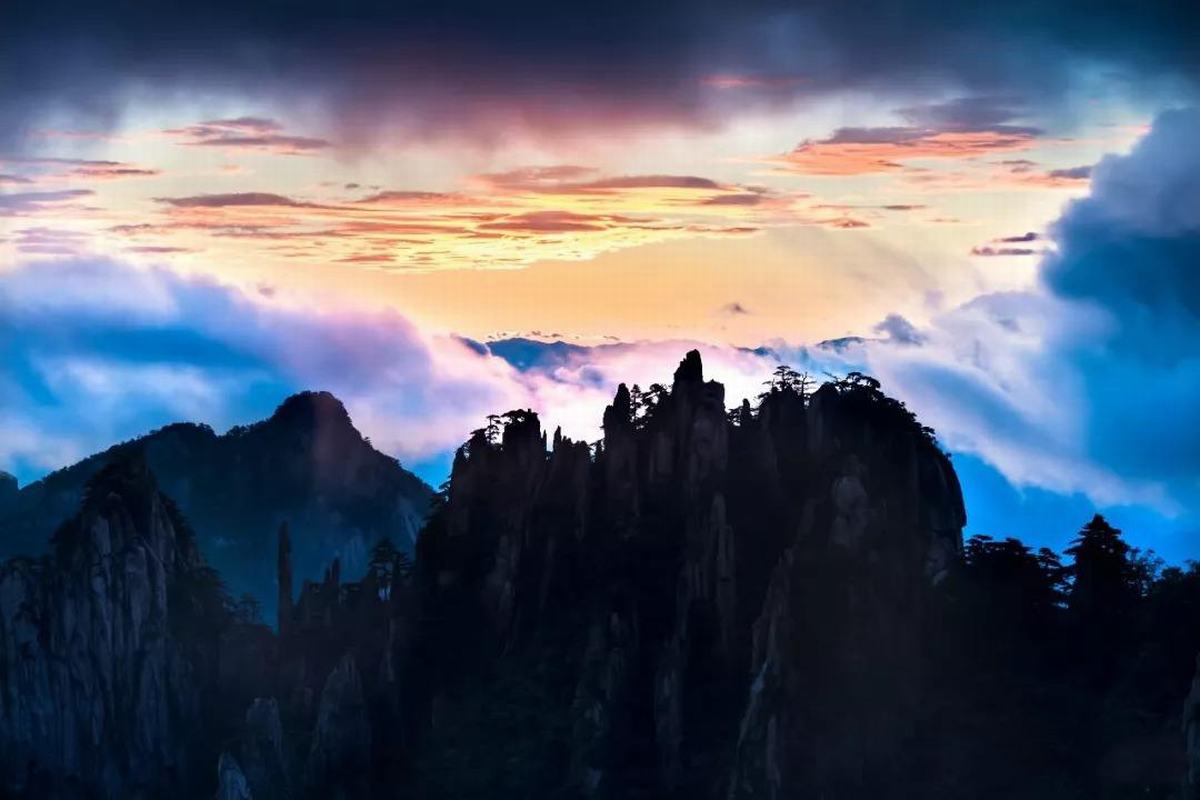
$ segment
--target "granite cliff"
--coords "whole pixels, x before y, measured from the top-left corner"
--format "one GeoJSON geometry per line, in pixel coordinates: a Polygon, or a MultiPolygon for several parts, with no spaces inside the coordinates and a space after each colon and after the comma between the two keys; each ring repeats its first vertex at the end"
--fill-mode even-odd
{"type": "Polygon", "coordinates": [[[213,577],[198,555],[194,537],[172,502],[159,492],[144,463],[106,466],[89,481],[81,510],[55,533],[51,554],[40,559],[14,559],[0,567],[0,769],[5,789],[25,797],[151,797],[208,769],[206,753],[214,732],[201,701],[214,685],[216,644],[213,577]]]}

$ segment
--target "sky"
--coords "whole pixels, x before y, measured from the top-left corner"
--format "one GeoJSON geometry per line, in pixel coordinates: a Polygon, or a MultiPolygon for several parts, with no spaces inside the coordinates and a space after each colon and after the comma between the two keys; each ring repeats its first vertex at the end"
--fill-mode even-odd
{"type": "Polygon", "coordinates": [[[1032,2],[945,5],[924,0],[547,4],[343,2],[77,3],[51,0],[0,7],[0,467],[26,483],[105,446],[182,418],[225,428],[263,417],[294,390],[333,390],[371,441],[435,484],[444,479],[452,451],[489,413],[530,406],[571,436],[592,439],[617,382],[664,382],[685,350],[698,346],[732,400],[754,396],[779,361],[819,374],[866,370],[934,427],[962,477],[971,532],[1062,548],[1095,510],[1109,515],[1133,543],[1176,563],[1200,555],[1200,106],[1200,9],[1188,2],[1032,2]]]}

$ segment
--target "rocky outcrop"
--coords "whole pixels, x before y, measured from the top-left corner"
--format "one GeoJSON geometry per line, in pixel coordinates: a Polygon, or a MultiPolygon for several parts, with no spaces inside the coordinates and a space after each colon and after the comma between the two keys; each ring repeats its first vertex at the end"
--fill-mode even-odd
{"type": "Polygon", "coordinates": [[[516,411],[475,434],[456,457],[445,505],[434,517],[421,543],[422,604],[442,629],[474,631],[474,641],[443,634],[429,662],[447,666],[425,679],[432,685],[481,680],[515,659],[566,658],[575,664],[573,678],[541,701],[571,708],[569,751],[562,780],[587,795],[786,797],[856,788],[854,775],[885,780],[907,732],[902,725],[918,675],[927,596],[961,555],[962,500],[949,462],[911,415],[862,377],[831,384],[809,397],[806,384],[774,385],[758,405],[727,414],[723,386],[705,380],[700,355],[692,351],[680,364],[670,388],[619,388],[603,419],[604,438],[594,453],[556,434],[549,454],[536,415],[516,411]],[[834,752],[828,765],[813,765],[814,751],[834,752]],[[814,699],[811,687],[827,685],[831,700],[814,699]]]}
{"type": "Polygon", "coordinates": [[[371,751],[371,728],[366,706],[362,682],[354,657],[344,656],[326,680],[322,693],[306,769],[306,781],[311,796],[327,797],[339,790],[352,795],[361,794],[367,782],[371,751]]]}
{"type": "Polygon", "coordinates": [[[208,768],[202,760],[209,744],[201,701],[208,677],[202,649],[215,650],[215,644],[196,623],[212,592],[192,536],[173,505],[157,488],[144,463],[113,464],[91,480],[82,510],[55,533],[52,555],[40,560],[17,559],[0,566],[0,775],[7,790],[27,796],[66,797],[78,792],[115,799],[165,790],[174,779],[208,768]]]}
{"type": "Polygon", "coordinates": [[[930,590],[959,556],[965,513],[948,461],[919,428],[904,424],[898,409],[868,387],[825,387],[817,392],[809,409],[810,480],[797,488],[804,508],[795,539],[774,570],[763,609],[755,625],[749,670],[753,677],[740,727],[730,798],[881,792],[897,780],[897,770],[907,769],[902,753],[921,687],[930,590]],[[824,687],[817,697],[810,689],[824,687]]]}
{"type": "Polygon", "coordinates": [[[236,760],[229,753],[222,753],[218,762],[218,787],[216,796],[217,800],[255,800],[247,780],[236,760]]]}
{"type": "Polygon", "coordinates": [[[292,795],[292,778],[283,733],[278,704],[274,698],[256,698],[246,713],[244,727],[240,737],[238,747],[239,759],[247,782],[255,800],[288,800],[292,795]]]}
{"type": "Polygon", "coordinates": [[[1196,659],[1196,668],[1188,694],[1183,705],[1182,718],[1182,729],[1185,739],[1186,770],[1183,782],[1183,795],[1186,800],[1195,800],[1200,797],[1200,654],[1196,659]]]}

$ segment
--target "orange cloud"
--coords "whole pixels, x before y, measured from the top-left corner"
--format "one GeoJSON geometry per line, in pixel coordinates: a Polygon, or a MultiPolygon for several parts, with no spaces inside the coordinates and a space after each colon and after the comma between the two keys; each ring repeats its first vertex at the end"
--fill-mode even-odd
{"type": "Polygon", "coordinates": [[[1026,150],[1035,143],[1038,133],[1036,129],[1017,126],[1000,125],[978,130],[932,130],[906,126],[875,128],[842,128],[826,140],[807,140],[788,153],[768,160],[782,171],[823,176],[847,176],[897,171],[905,168],[905,162],[923,159],[962,159],[1002,152],[1026,150]]]}
{"type": "MultiPolygon", "coordinates": [[[[152,197],[157,209],[148,217],[143,209],[90,209],[98,213],[72,222],[96,235],[96,245],[113,251],[155,256],[203,252],[216,259],[256,259],[334,262],[386,269],[419,269],[523,266],[539,260],[582,260],[613,250],[690,237],[741,237],[782,225],[815,225],[844,229],[867,227],[869,223],[846,210],[832,211],[811,206],[809,196],[683,174],[607,174],[583,165],[549,165],[469,176],[460,188],[437,190],[323,182],[301,194],[257,189],[152,197]]],[[[91,191],[0,195],[0,214],[51,217],[91,191]]],[[[239,128],[250,134],[272,134],[274,123],[256,117],[201,123],[213,128],[239,128]]],[[[140,169],[118,162],[89,162],[69,165],[102,172],[140,169]]]]}

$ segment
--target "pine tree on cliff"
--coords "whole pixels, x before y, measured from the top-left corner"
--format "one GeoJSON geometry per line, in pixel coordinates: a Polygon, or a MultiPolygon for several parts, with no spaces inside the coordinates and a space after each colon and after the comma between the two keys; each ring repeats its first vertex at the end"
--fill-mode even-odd
{"type": "Polygon", "coordinates": [[[1081,530],[1077,537],[1066,551],[1074,560],[1069,570],[1072,583],[1069,594],[1069,607],[1083,620],[1098,620],[1111,617],[1127,608],[1137,595],[1136,575],[1129,545],[1123,540],[1121,531],[1110,525],[1102,515],[1096,514],[1081,530]]]}
{"type": "Polygon", "coordinates": [[[1134,630],[1137,603],[1139,599],[1138,568],[1129,545],[1123,540],[1121,531],[1111,526],[1102,515],[1096,514],[1082,529],[1066,552],[1074,561],[1065,569],[1071,582],[1067,597],[1068,610],[1078,639],[1078,656],[1084,660],[1080,667],[1085,673],[1101,679],[1110,674],[1134,630]]]}

